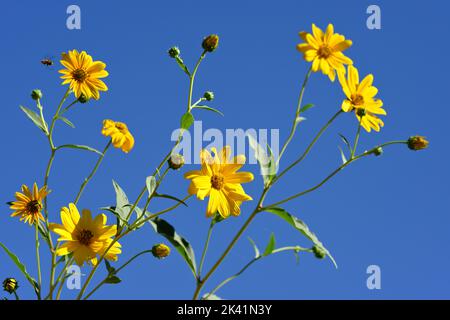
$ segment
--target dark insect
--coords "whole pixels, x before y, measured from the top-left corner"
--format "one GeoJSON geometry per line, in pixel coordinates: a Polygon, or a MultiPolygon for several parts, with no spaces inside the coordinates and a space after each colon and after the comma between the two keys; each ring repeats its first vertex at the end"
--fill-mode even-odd
{"type": "Polygon", "coordinates": [[[52,66],[53,65],[53,61],[49,58],[45,58],[40,61],[42,65],[48,66],[52,66]]]}

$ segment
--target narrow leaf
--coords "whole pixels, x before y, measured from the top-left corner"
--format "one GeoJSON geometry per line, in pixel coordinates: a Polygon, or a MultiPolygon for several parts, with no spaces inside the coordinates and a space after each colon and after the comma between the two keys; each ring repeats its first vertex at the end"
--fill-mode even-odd
{"type": "MultiPolygon", "coordinates": [[[[257,141],[256,138],[249,134],[247,134],[250,146],[254,152],[255,157],[258,162],[260,166],[260,170],[263,177],[264,184],[267,186],[273,178],[276,171],[276,163],[274,162],[273,155],[268,155],[266,151],[257,141]]],[[[271,152],[269,147],[270,154],[271,152]]]]}
{"type": "Polygon", "coordinates": [[[301,106],[300,113],[301,113],[305,112],[315,106],[313,105],[315,104],[308,104],[304,106],[302,108],[301,106]]]}
{"type": "Polygon", "coordinates": [[[42,121],[41,117],[35,112],[28,108],[23,106],[20,106],[21,109],[33,123],[45,133],[47,133],[46,126],[42,121]]]}
{"type": "Polygon", "coordinates": [[[304,121],[308,119],[307,118],[300,116],[296,118],[296,123],[299,123],[304,121]]]}
{"type": "Polygon", "coordinates": [[[59,149],[67,148],[78,149],[93,152],[99,155],[103,155],[102,152],[101,152],[94,148],[84,145],[64,144],[56,148],[59,149]]]}
{"type": "Polygon", "coordinates": [[[198,105],[192,108],[195,108],[207,110],[220,114],[222,116],[224,116],[224,114],[220,111],[217,109],[204,105],[198,105]]]}
{"type": "Polygon", "coordinates": [[[255,253],[255,258],[259,258],[261,255],[259,249],[254,241],[254,240],[249,237],[248,238],[248,239],[252,245],[254,249],[255,253]]]}
{"type": "Polygon", "coordinates": [[[109,284],[116,284],[121,282],[121,279],[118,277],[114,275],[110,276],[108,276],[106,280],[105,279],[104,283],[109,284]]]}
{"type": "Polygon", "coordinates": [[[343,163],[344,165],[347,161],[347,159],[341,147],[339,145],[338,147],[340,151],[341,157],[343,163]]]}
{"type": "Polygon", "coordinates": [[[115,212],[117,212],[121,219],[119,225],[122,226],[124,222],[128,222],[128,218],[130,210],[132,210],[127,206],[129,205],[129,201],[127,196],[123,190],[116,181],[112,181],[116,195],[116,203],[115,212]]]}
{"type": "Polygon", "coordinates": [[[202,296],[201,300],[222,300],[221,298],[214,294],[210,293],[207,293],[202,296]]]}
{"type": "Polygon", "coordinates": [[[2,247],[6,253],[13,262],[16,265],[32,286],[37,294],[39,293],[40,289],[38,284],[36,280],[28,273],[24,264],[20,262],[19,258],[7,248],[4,244],[0,242],[0,247],[2,247]]]}
{"type": "Polygon", "coordinates": [[[154,176],[150,176],[146,178],[146,184],[147,190],[149,194],[149,196],[152,196],[156,188],[156,180],[154,176]]]}
{"type": "Polygon", "coordinates": [[[70,120],[63,116],[61,116],[57,117],[69,126],[73,128],[75,128],[75,126],[70,120]]]}
{"type": "Polygon", "coordinates": [[[195,278],[196,276],[197,270],[194,251],[192,247],[188,241],[177,233],[174,227],[166,221],[158,217],[155,218],[148,221],[156,232],[166,238],[175,248],[180,254],[187,263],[193,274],[195,278]]]}
{"type": "Polygon", "coordinates": [[[275,237],[273,233],[272,233],[270,237],[268,245],[267,245],[265,250],[263,254],[262,255],[263,257],[267,256],[271,254],[275,248],[276,243],[275,241],[275,237]]]}
{"type": "Polygon", "coordinates": [[[194,117],[191,112],[187,112],[182,116],[181,120],[180,127],[185,130],[187,130],[191,127],[195,120],[194,117]]]}
{"type": "Polygon", "coordinates": [[[351,146],[347,138],[343,135],[339,133],[338,135],[339,135],[341,139],[348,148],[351,153],[351,146]]]}
{"type": "Polygon", "coordinates": [[[300,232],[311,241],[319,248],[324,251],[331,260],[336,268],[338,267],[334,259],[330,253],[319,240],[313,232],[309,230],[309,228],[303,221],[287,212],[283,208],[274,208],[266,208],[265,211],[272,213],[278,216],[283,219],[300,232]]]}

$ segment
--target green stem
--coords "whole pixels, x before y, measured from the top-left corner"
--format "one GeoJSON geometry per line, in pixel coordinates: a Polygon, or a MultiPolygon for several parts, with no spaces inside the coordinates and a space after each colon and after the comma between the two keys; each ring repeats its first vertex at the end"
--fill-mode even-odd
{"type": "Polygon", "coordinates": [[[294,199],[302,196],[318,189],[339,172],[353,162],[359,159],[369,155],[373,154],[377,148],[384,147],[389,145],[398,144],[406,144],[408,141],[392,141],[380,145],[375,147],[368,151],[364,152],[357,156],[353,157],[343,164],[341,165],[331,173],[324,179],[316,185],[304,191],[300,192],[282,200],[267,206],[266,208],[276,207],[282,204],[294,199]]]}
{"type": "Polygon", "coordinates": [[[197,278],[198,280],[201,279],[201,274],[206,256],[207,251],[209,246],[209,244],[211,237],[213,228],[215,224],[214,219],[214,217],[211,221],[208,231],[202,254],[200,263],[198,271],[197,278]]]}
{"type": "Polygon", "coordinates": [[[187,111],[190,112],[191,110],[192,104],[192,100],[193,88],[196,74],[200,64],[206,55],[206,51],[203,51],[197,62],[193,71],[190,76],[189,90],[188,97],[187,111]]]}
{"type": "Polygon", "coordinates": [[[36,259],[38,275],[38,284],[39,288],[38,299],[41,300],[42,283],[41,268],[40,258],[39,247],[39,236],[38,221],[36,221],[35,224],[35,243],[36,255],[36,259]]]}
{"type": "MultiPolygon", "coordinates": [[[[152,253],[152,250],[144,250],[135,255],[122,265],[122,266],[115,270],[114,275],[118,274],[120,271],[137,258],[142,255],[148,253],[152,253]]],[[[95,292],[104,284],[105,284],[107,280],[109,275],[104,279],[91,291],[82,299],[85,300],[86,300],[95,292]]]]}
{"type": "Polygon", "coordinates": [[[84,181],[80,187],[80,188],[74,202],[75,206],[77,204],[84,190],[89,182],[93,177],[97,171],[99,167],[102,162],[107,151],[111,145],[112,144],[112,140],[110,140],[105,147],[102,153],[99,157],[93,169],[89,175],[84,181]]]}
{"type": "Polygon", "coordinates": [[[360,120],[358,124],[357,132],[355,138],[354,145],[352,149],[350,158],[353,158],[356,151],[359,140],[361,129],[361,125],[362,117],[360,117],[360,120]]]}
{"type": "Polygon", "coordinates": [[[306,86],[312,72],[312,68],[310,68],[307,73],[304,79],[300,92],[297,105],[295,116],[291,129],[290,133],[281,150],[277,161],[278,165],[281,159],[281,158],[289,144],[295,135],[296,129],[299,123],[298,121],[298,117],[300,116],[301,111],[301,107],[306,86]]]}
{"type": "Polygon", "coordinates": [[[193,296],[193,300],[197,299],[203,286],[219,266],[234,246],[244,232],[248,227],[252,221],[261,210],[264,200],[270,188],[270,186],[265,187],[262,193],[257,205],[252,213],[231,241],[225,250],[216,262],[205,276],[204,278],[198,280],[197,283],[196,289],[193,296]]]}
{"type": "Polygon", "coordinates": [[[20,299],[16,291],[13,291],[14,295],[16,300],[20,300],[20,299]]]}
{"type": "Polygon", "coordinates": [[[326,130],[333,122],[333,121],[344,111],[340,110],[334,114],[320,130],[301,156],[295,161],[285,169],[272,180],[272,184],[273,184],[277,181],[292,168],[304,160],[311,150],[315,144],[326,130]]]}
{"type": "Polygon", "coordinates": [[[76,99],[62,110],[59,115],[61,116],[66,113],[69,109],[79,101],[80,100],[76,99]]]}

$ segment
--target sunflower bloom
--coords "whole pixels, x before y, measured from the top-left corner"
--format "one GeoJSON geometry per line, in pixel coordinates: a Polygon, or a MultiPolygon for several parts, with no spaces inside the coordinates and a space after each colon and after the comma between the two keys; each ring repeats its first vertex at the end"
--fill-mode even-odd
{"type": "Polygon", "coordinates": [[[377,88],[373,86],[373,82],[374,78],[372,74],[367,75],[360,83],[359,80],[359,71],[354,67],[349,65],[347,79],[344,74],[345,73],[339,72],[338,74],[341,85],[346,97],[342,104],[342,110],[345,112],[355,111],[355,114],[362,127],[369,133],[372,129],[378,132],[384,126],[384,122],[376,115],[386,115],[386,111],[382,108],[383,104],[382,100],[374,98],[378,92],[377,88]]]}
{"type": "MultiPolygon", "coordinates": [[[[117,232],[117,225],[106,226],[107,218],[105,214],[99,214],[93,219],[89,210],[83,210],[81,217],[77,208],[73,203],[69,203],[69,207],[63,207],[60,212],[62,224],[50,223],[50,229],[60,236],[58,242],[64,241],[65,242],[56,249],[56,255],[61,256],[72,254],[75,261],[81,267],[85,262],[89,262],[95,265],[97,262],[97,255],[103,255],[112,242],[111,237],[115,236],[117,232]]],[[[115,261],[118,259],[117,255],[121,253],[121,245],[116,241],[104,256],[106,259],[115,261]]]]}
{"type": "Polygon", "coordinates": [[[331,81],[334,81],[336,76],[336,71],[345,71],[344,65],[349,65],[353,64],[352,60],[344,55],[342,52],[349,48],[352,44],[352,40],[346,40],[344,36],[334,32],[334,28],[332,24],[329,24],[324,34],[324,32],[314,24],[312,24],[312,34],[305,32],[300,32],[299,35],[305,42],[297,45],[298,50],[303,53],[305,61],[312,62],[312,71],[317,73],[320,69],[324,75],[328,75],[331,81]]]}
{"type": "Polygon", "coordinates": [[[59,73],[64,74],[60,77],[64,80],[62,84],[70,84],[70,88],[74,93],[77,98],[79,98],[83,95],[88,100],[93,97],[97,101],[100,97],[99,91],[107,91],[108,88],[104,82],[100,79],[108,76],[108,72],[105,70],[106,64],[101,61],[93,61],[92,57],[83,50],[80,54],[77,50],[73,50],[66,53],[62,53],[62,58],[60,62],[66,69],[59,70],[59,73]]]}
{"type": "Polygon", "coordinates": [[[240,183],[248,183],[254,179],[253,174],[249,172],[236,172],[242,167],[246,160],[244,155],[239,155],[230,160],[230,147],[226,146],[219,154],[214,147],[210,149],[214,153],[214,157],[206,150],[202,150],[201,155],[201,170],[190,171],[185,174],[185,178],[192,180],[188,190],[189,194],[196,194],[197,198],[201,200],[209,196],[209,200],[206,213],[206,217],[212,217],[218,212],[224,219],[231,215],[236,216],[240,215],[240,204],[244,201],[253,200],[250,196],[246,194],[240,183]]]}
{"type": "Polygon", "coordinates": [[[42,210],[42,201],[48,194],[47,187],[45,186],[38,190],[37,184],[34,182],[32,193],[26,184],[21,186],[22,192],[15,192],[16,201],[11,202],[10,209],[15,211],[10,215],[13,217],[20,216],[20,221],[28,222],[31,225],[38,222],[40,218],[40,220],[44,220],[41,212],[42,210]]]}
{"type": "Polygon", "coordinates": [[[103,126],[102,131],[102,135],[111,137],[114,147],[119,148],[124,152],[128,153],[134,146],[135,141],[126,124],[121,122],[117,122],[108,119],[103,121],[103,126]]]}

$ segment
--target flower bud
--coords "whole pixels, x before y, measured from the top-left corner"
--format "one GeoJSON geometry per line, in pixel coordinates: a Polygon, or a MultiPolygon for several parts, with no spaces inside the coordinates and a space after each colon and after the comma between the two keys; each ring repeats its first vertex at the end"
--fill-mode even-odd
{"type": "Polygon", "coordinates": [[[168,162],[169,167],[174,170],[177,170],[181,168],[185,163],[184,157],[182,155],[178,154],[172,154],[169,159],[168,162]]]}
{"type": "Polygon", "coordinates": [[[31,94],[32,99],[34,100],[38,100],[42,98],[42,94],[41,90],[38,89],[34,89],[31,94]]]}
{"type": "Polygon", "coordinates": [[[167,245],[160,243],[162,244],[157,244],[152,247],[152,252],[153,256],[159,259],[162,259],[166,257],[170,254],[170,249],[167,245]]]}
{"type": "Polygon", "coordinates": [[[87,103],[90,99],[88,98],[83,94],[82,93],[78,99],[78,102],[83,103],[81,104],[87,103]]]}
{"type": "Polygon", "coordinates": [[[218,35],[214,34],[210,35],[209,35],[203,39],[202,46],[204,50],[208,52],[212,52],[218,47],[219,43],[219,39],[218,35]]]}
{"type": "Polygon", "coordinates": [[[323,249],[318,247],[318,245],[317,247],[316,245],[312,247],[312,250],[316,258],[320,259],[324,259],[326,257],[326,253],[323,249]]]}
{"type": "Polygon", "coordinates": [[[175,58],[179,56],[180,55],[180,51],[178,47],[174,46],[175,47],[171,47],[168,51],[168,53],[171,58],[175,58]]]}
{"type": "Polygon", "coordinates": [[[428,147],[429,143],[423,136],[412,136],[408,139],[407,144],[409,149],[416,151],[420,150],[425,149],[428,147]]]}
{"type": "Polygon", "coordinates": [[[379,156],[383,154],[383,148],[381,147],[377,147],[379,148],[374,149],[373,153],[375,156],[379,156]]]}
{"type": "Polygon", "coordinates": [[[358,116],[362,117],[366,115],[366,110],[363,108],[358,108],[356,112],[358,116]]]}
{"type": "Polygon", "coordinates": [[[214,98],[214,93],[211,91],[207,91],[205,92],[203,97],[208,101],[212,101],[214,98]]]}
{"type": "Polygon", "coordinates": [[[17,280],[13,278],[6,278],[3,282],[3,287],[4,291],[9,292],[7,293],[11,294],[16,291],[19,286],[17,280]]]}

